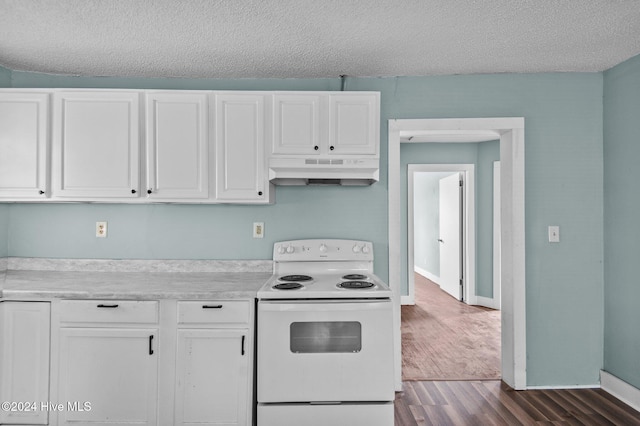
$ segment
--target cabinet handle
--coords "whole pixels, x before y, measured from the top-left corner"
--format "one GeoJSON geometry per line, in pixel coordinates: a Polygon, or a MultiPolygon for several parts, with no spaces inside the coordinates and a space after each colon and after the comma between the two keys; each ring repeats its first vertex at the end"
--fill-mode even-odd
{"type": "Polygon", "coordinates": [[[241,355],[244,356],[245,354],[245,335],[243,335],[241,341],[241,355]]]}
{"type": "Polygon", "coordinates": [[[154,336],[152,335],[150,335],[149,338],[149,355],[153,355],[153,353],[154,353],[152,344],[154,336]]]}
{"type": "Polygon", "coordinates": [[[219,309],[223,308],[223,305],[219,304],[221,305],[203,305],[202,308],[205,309],[219,309]]]}
{"type": "Polygon", "coordinates": [[[44,191],[40,190],[39,189],[39,194],[42,195],[46,194],[45,193],[44,191]]]}
{"type": "Polygon", "coordinates": [[[336,148],[334,146],[330,146],[330,150],[332,151],[336,148]]]}
{"type": "Polygon", "coordinates": [[[153,190],[152,192],[152,189],[148,189],[147,192],[147,194],[152,194],[153,190]]]}
{"type": "Polygon", "coordinates": [[[317,150],[315,151],[319,150],[319,146],[315,145],[317,146],[314,146],[314,150],[317,150]]]}
{"type": "Polygon", "coordinates": [[[116,308],[120,305],[116,304],[98,304],[97,307],[100,308],[116,308]]]}
{"type": "Polygon", "coordinates": [[[135,194],[137,191],[134,189],[132,189],[131,192],[133,194],[135,194]]]}
{"type": "Polygon", "coordinates": [[[258,191],[258,195],[261,196],[263,195],[263,192],[262,191],[258,191]]]}

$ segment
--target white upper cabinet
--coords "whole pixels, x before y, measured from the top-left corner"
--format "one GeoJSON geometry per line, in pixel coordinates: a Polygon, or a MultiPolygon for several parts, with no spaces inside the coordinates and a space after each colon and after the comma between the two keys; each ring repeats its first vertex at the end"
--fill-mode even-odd
{"type": "Polygon", "coordinates": [[[29,198],[36,199],[45,198],[49,191],[48,184],[49,126],[49,94],[29,92],[31,93],[4,92],[0,94],[0,198],[21,199],[29,198]]]}
{"type": "Polygon", "coordinates": [[[379,147],[379,110],[380,98],[379,93],[369,92],[301,92],[297,93],[275,92],[273,99],[274,111],[273,130],[272,157],[285,156],[283,157],[297,156],[368,155],[377,156],[379,147]]]}
{"type": "Polygon", "coordinates": [[[276,93],[273,98],[274,133],[272,149],[273,154],[297,154],[312,155],[320,153],[321,132],[320,121],[320,107],[322,96],[315,94],[276,93]]]}
{"type": "Polygon", "coordinates": [[[139,122],[139,93],[124,91],[85,91],[71,92],[63,91],[54,94],[52,179],[53,185],[53,196],[64,198],[100,199],[109,198],[134,198],[139,196],[139,147],[140,143],[139,122]]]}
{"type": "Polygon", "coordinates": [[[351,93],[347,94],[332,94],[329,98],[329,153],[338,155],[347,154],[357,154],[374,155],[378,154],[379,138],[379,94],[364,94],[351,93]]]}
{"type": "Polygon", "coordinates": [[[274,202],[274,186],[269,180],[269,163],[280,162],[276,167],[302,169],[330,164],[363,167],[363,163],[379,161],[380,94],[376,92],[215,91],[70,89],[0,90],[0,202],[13,201],[141,203],[157,202],[265,204],[274,202]]]}
{"type": "Polygon", "coordinates": [[[150,93],[146,95],[146,164],[147,186],[145,190],[148,197],[152,199],[204,199],[209,197],[208,174],[208,115],[207,110],[208,98],[206,93],[150,93]]]}
{"type": "Polygon", "coordinates": [[[216,153],[216,200],[225,202],[246,202],[265,203],[269,202],[269,185],[266,179],[266,158],[264,153],[265,139],[267,133],[265,125],[265,101],[266,95],[247,93],[239,94],[229,93],[215,94],[215,116],[214,120],[216,153]]]}

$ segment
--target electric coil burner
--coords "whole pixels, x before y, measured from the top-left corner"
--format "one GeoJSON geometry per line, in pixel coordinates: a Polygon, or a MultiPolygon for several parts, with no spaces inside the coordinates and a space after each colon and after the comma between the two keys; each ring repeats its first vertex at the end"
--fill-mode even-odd
{"type": "Polygon", "coordinates": [[[278,278],[279,281],[294,282],[301,282],[310,281],[313,279],[311,276],[298,274],[293,274],[295,275],[288,275],[282,276],[278,278]]]}
{"type": "Polygon", "coordinates": [[[287,283],[282,283],[274,285],[273,288],[280,290],[294,290],[302,288],[303,286],[302,284],[295,282],[285,282],[287,283]]]}
{"type": "Polygon", "coordinates": [[[339,288],[348,289],[365,289],[370,288],[375,286],[376,285],[371,282],[365,281],[345,281],[347,282],[342,282],[337,285],[339,288]]]}
{"type": "Polygon", "coordinates": [[[348,280],[363,280],[367,279],[367,276],[362,274],[349,274],[342,276],[343,279],[348,280]]]}
{"type": "Polygon", "coordinates": [[[393,307],[390,288],[373,273],[373,246],[371,242],[351,240],[319,239],[275,242],[273,253],[273,275],[257,293],[257,423],[261,426],[313,426],[336,425],[363,426],[394,426],[393,307]]]}

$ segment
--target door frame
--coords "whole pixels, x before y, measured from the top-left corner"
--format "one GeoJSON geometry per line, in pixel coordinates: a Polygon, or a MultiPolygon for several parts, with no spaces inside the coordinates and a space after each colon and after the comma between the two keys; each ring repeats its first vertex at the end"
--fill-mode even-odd
{"type": "Polygon", "coordinates": [[[475,286],[476,273],[475,266],[476,259],[475,214],[475,164],[408,164],[408,205],[407,212],[408,218],[407,253],[408,291],[408,296],[401,296],[401,304],[415,304],[415,289],[414,268],[415,264],[414,241],[414,173],[430,173],[449,172],[454,173],[458,172],[464,174],[463,231],[463,255],[464,285],[463,289],[464,303],[469,304],[477,304],[475,286]]]}
{"type": "Polygon", "coordinates": [[[420,131],[440,135],[454,135],[478,131],[483,132],[492,131],[499,135],[501,170],[500,186],[501,200],[501,276],[502,360],[501,377],[508,385],[517,390],[526,389],[527,380],[526,369],[526,305],[525,292],[526,288],[525,261],[525,200],[524,196],[525,184],[525,125],[523,116],[500,118],[399,119],[389,119],[388,124],[388,168],[389,268],[389,284],[393,292],[394,318],[394,345],[396,389],[402,390],[401,370],[402,366],[400,321],[401,263],[401,224],[400,138],[402,133],[420,131]]]}

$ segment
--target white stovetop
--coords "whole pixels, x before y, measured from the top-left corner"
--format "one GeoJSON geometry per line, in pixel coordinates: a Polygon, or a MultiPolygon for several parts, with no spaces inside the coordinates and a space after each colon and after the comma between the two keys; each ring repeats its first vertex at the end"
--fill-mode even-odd
{"type": "Polygon", "coordinates": [[[322,274],[313,274],[313,280],[305,282],[300,281],[303,287],[299,289],[291,290],[282,290],[274,288],[273,286],[284,281],[279,280],[280,274],[273,275],[262,287],[257,294],[258,299],[342,299],[379,298],[391,298],[391,292],[387,285],[372,273],[365,271],[358,270],[346,271],[346,270],[339,273],[334,272],[322,274]],[[366,278],[358,281],[366,281],[374,284],[372,288],[356,289],[345,289],[337,286],[340,282],[350,281],[341,277],[348,273],[356,273],[366,275],[366,278]]]}

